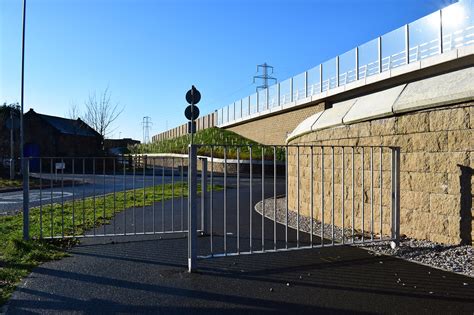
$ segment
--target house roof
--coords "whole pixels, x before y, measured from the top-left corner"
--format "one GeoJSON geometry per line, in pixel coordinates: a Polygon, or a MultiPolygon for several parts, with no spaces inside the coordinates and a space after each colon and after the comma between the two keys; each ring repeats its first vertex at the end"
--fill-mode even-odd
{"type": "Polygon", "coordinates": [[[81,136],[96,137],[100,135],[97,132],[87,124],[79,118],[77,120],[64,118],[55,116],[51,116],[37,113],[32,109],[24,116],[33,114],[40,118],[54,128],[59,132],[63,134],[77,135],[81,136]]]}

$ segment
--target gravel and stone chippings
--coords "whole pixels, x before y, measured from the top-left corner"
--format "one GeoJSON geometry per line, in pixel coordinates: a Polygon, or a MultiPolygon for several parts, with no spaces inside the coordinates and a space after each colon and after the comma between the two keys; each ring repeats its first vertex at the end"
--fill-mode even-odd
{"type": "MultiPolygon", "coordinates": [[[[474,248],[469,245],[451,245],[441,244],[425,240],[419,240],[403,237],[400,242],[400,245],[395,248],[390,247],[390,241],[380,241],[372,243],[354,244],[356,246],[367,249],[377,255],[389,255],[420,263],[444,270],[474,277],[473,261],[474,253],[474,248]]],[[[277,223],[285,224],[286,220],[286,197],[277,197],[276,204],[274,198],[265,199],[265,217],[273,220],[275,214],[277,223]]],[[[346,244],[352,242],[352,229],[348,228],[343,229],[334,225],[334,238],[336,242],[341,242],[343,233],[346,244]]],[[[299,225],[300,231],[310,233],[311,223],[311,218],[300,214],[299,225]]],[[[295,229],[297,225],[297,212],[290,209],[288,212],[288,226],[295,229]]],[[[321,229],[323,225],[320,222],[313,219],[313,235],[321,236],[321,229]]],[[[324,238],[332,239],[332,225],[324,223],[324,238]]],[[[354,242],[360,242],[362,236],[360,231],[354,231],[354,242]]],[[[262,201],[255,206],[256,211],[261,214],[262,212],[262,201]]],[[[365,232],[364,236],[366,241],[370,241],[371,235],[365,232]]],[[[374,239],[378,239],[380,235],[374,235],[374,239]]]]}

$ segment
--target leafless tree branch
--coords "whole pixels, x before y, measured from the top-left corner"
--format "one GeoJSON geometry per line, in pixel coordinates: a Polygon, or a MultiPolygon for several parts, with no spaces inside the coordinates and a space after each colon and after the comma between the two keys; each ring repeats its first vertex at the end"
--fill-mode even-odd
{"type": "Polygon", "coordinates": [[[91,93],[85,103],[85,112],[83,118],[83,120],[99,133],[103,138],[107,137],[113,130],[111,130],[112,125],[117,119],[123,111],[124,107],[120,108],[118,103],[113,104],[111,98],[111,94],[108,87],[98,97],[96,92],[91,93]]]}
{"type": "Polygon", "coordinates": [[[81,114],[79,106],[75,103],[71,103],[67,113],[66,112],[66,117],[70,118],[68,119],[73,119],[75,120],[79,118],[80,118],[81,114]]]}

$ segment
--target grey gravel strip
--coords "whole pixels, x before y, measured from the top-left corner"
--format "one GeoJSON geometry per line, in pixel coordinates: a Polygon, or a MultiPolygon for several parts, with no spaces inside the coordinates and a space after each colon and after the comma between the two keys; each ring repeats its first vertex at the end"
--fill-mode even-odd
{"type": "MultiPolygon", "coordinates": [[[[286,208],[286,197],[277,197],[276,208],[276,221],[281,224],[285,224],[286,208]]],[[[300,214],[299,226],[300,232],[311,233],[311,222],[310,217],[300,214]]],[[[265,200],[265,217],[269,219],[273,220],[274,206],[273,198],[269,198],[265,200]]],[[[288,212],[288,226],[291,228],[296,229],[297,224],[297,212],[290,209],[288,212]]],[[[335,225],[334,230],[334,239],[337,244],[342,242],[343,229],[335,225]]],[[[321,232],[322,226],[321,222],[313,219],[313,234],[317,236],[321,236],[321,232]]],[[[328,239],[332,239],[332,225],[324,223],[324,238],[328,239]]],[[[352,243],[352,229],[344,229],[344,243],[352,243]]],[[[361,231],[354,231],[354,243],[363,241],[361,231]]],[[[261,215],[262,202],[261,201],[255,205],[255,210],[261,215]]],[[[370,233],[365,233],[366,243],[370,238],[370,233]]],[[[378,239],[380,235],[374,233],[374,238],[378,239]]],[[[388,235],[383,237],[388,238],[388,235]]]]}
{"type": "MultiPolygon", "coordinates": [[[[390,245],[390,241],[381,241],[374,243],[370,243],[366,242],[357,244],[361,239],[361,231],[357,231],[354,238],[355,246],[363,248],[372,252],[376,255],[388,255],[419,263],[443,270],[457,273],[472,277],[474,277],[473,263],[474,249],[471,245],[450,245],[442,244],[425,240],[418,240],[405,237],[401,239],[400,246],[393,248],[390,245]]],[[[281,224],[285,224],[286,216],[286,197],[278,196],[276,202],[276,221],[281,224]]],[[[335,242],[341,243],[343,233],[344,235],[344,241],[349,244],[352,244],[351,229],[344,229],[334,226],[335,242]]],[[[299,226],[301,231],[310,233],[311,222],[311,218],[300,214],[299,226]]],[[[273,198],[269,198],[265,200],[265,216],[273,221],[274,203],[273,198]]],[[[297,221],[297,212],[289,209],[288,214],[288,226],[295,229],[297,221]]],[[[317,236],[321,236],[321,222],[313,219],[313,233],[317,236]]],[[[328,239],[332,238],[332,226],[329,224],[324,224],[324,237],[328,239]]],[[[260,215],[262,212],[262,203],[261,201],[255,205],[255,209],[260,215]]],[[[366,233],[364,237],[370,239],[370,235],[366,233]]],[[[375,238],[379,238],[379,235],[374,235],[375,238]]]]}

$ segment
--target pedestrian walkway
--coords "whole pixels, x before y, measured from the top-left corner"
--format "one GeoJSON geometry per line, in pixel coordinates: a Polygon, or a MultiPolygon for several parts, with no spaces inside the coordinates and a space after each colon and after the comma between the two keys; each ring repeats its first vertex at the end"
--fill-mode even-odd
{"type": "MultiPolygon", "coordinates": [[[[41,265],[21,284],[9,302],[7,314],[38,313],[43,314],[76,312],[89,314],[106,313],[203,314],[282,313],[300,314],[329,313],[391,313],[472,314],[474,310],[474,282],[471,278],[430,268],[391,257],[375,256],[364,250],[351,247],[339,247],[200,260],[198,273],[186,273],[187,259],[187,238],[179,234],[170,236],[148,235],[123,238],[117,237],[114,242],[106,238],[87,239],[71,250],[71,257],[41,265]]],[[[200,248],[210,243],[208,237],[199,237],[200,248]]]]}

